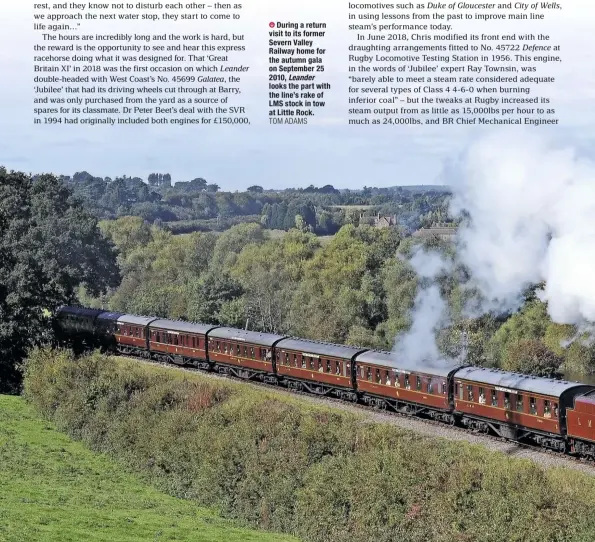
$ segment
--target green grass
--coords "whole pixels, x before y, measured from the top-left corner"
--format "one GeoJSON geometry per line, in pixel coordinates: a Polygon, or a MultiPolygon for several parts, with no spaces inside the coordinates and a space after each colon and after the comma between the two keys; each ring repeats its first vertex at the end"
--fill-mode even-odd
{"type": "Polygon", "coordinates": [[[295,538],[238,528],[208,510],[199,508],[190,502],[170,497],[145,484],[138,478],[127,473],[114,461],[103,455],[95,454],[54,429],[52,425],[40,418],[21,397],[0,396],[0,540],[8,542],[95,541],[126,542],[132,541],[255,542],[298,542],[295,538]]]}

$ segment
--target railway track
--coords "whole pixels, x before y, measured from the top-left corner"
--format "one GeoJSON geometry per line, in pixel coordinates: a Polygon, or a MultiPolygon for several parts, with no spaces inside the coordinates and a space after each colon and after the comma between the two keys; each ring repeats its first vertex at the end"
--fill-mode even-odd
{"type": "Polygon", "coordinates": [[[530,444],[511,441],[489,434],[473,432],[461,427],[448,425],[431,419],[412,416],[401,413],[383,410],[357,403],[348,403],[337,398],[313,395],[307,392],[292,390],[274,385],[201,370],[196,368],[173,365],[168,363],[129,356],[120,355],[116,357],[152,365],[157,365],[171,370],[184,371],[210,378],[247,384],[270,392],[299,397],[312,403],[366,416],[373,422],[390,424],[426,436],[457,441],[464,441],[483,446],[491,451],[497,451],[511,457],[528,459],[542,466],[550,468],[568,468],[582,472],[595,477],[595,464],[576,457],[541,448],[530,444]]]}

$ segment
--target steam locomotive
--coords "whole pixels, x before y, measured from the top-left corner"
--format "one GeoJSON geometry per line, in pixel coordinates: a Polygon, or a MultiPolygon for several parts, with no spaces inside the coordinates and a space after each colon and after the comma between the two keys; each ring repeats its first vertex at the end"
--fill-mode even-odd
{"type": "Polygon", "coordinates": [[[218,326],[111,312],[79,307],[61,307],[55,317],[57,335],[63,343],[83,345],[87,348],[100,347],[119,354],[175,364],[286,387],[321,396],[327,396],[406,414],[430,418],[452,425],[463,426],[475,432],[488,433],[513,441],[529,443],[560,452],[595,460],[595,386],[466,365],[446,361],[441,363],[411,363],[388,352],[218,326]]]}

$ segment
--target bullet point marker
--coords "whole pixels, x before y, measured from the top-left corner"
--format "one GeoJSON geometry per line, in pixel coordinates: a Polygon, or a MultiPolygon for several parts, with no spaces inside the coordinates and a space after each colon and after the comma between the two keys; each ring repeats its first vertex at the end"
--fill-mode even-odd
{"type": "Polygon", "coordinates": [[[274,22],[270,22],[269,25],[270,28],[274,28],[275,27],[275,23],[274,22]]]}

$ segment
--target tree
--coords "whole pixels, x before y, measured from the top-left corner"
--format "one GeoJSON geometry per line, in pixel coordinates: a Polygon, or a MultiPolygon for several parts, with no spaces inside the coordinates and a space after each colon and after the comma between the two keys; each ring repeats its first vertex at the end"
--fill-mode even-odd
{"type": "Polygon", "coordinates": [[[152,239],[151,227],[140,217],[125,216],[113,221],[104,221],[100,223],[101,229],[114,243],[117,247],[121,258],[125,259],[131,251],[141,246],[146,246],[152,239]]]}
{"type": "Polygon", "coordinates": [[[196,179],[192,179],[189,183],[190,188],[194,190],[201,191],[206,189],[207,185],[207,181],[203,178],[194,178],[196,179]]]}
{"type": "Polygon", "coordinates": [[[505,370],[520,372],[521,373],[544,377],[551,377],[556,376],[563,360],[544,345],[541,341],[534,339],[522,339],[511,343],[507,345],[502,365],[505,370]]]}
{"type": "Polygon", "coordinates": [[[206,187],[206,191],[209,192],[213,192],[215,193],[219,191],[220,187],[216,184],[208,184],[206,187]]]}
{"type": "Polygon", "coordinates": [[[262,186],[254,185],[249,187],[248,186],[247,191],[250,192],[257,193],[261,193],[264,191],[262,186]]]}
{"type": "Polygon", "coordinates": [[[243,292],[242,286],[225,273],[215,272],[207,274],[204,278],[192,284],[190,289],[191,293],[188,303],[188,318],[193,321],[217,324],[229,322],[229,311],[223,309],[228,303],[240,297],[243,292]]]}
{"type": "Polygon", "coordinates": [[[100,233],[97,220],[85,211],[81,201],[73,197],[72,191],[53,175],[42,175],[34,178],[18,172],[7,172],[5,168],[0,168],[0,287],[0,381],[5,389],[18,386],[19,374],[15,368],[29,348],[51,340],[51,320],[47,314],[53,314],[59,306],[76,302],[76,288],[83,286],[87,292],[96,297],[119,284],[120,278],[114,245],[100,233]]]}

